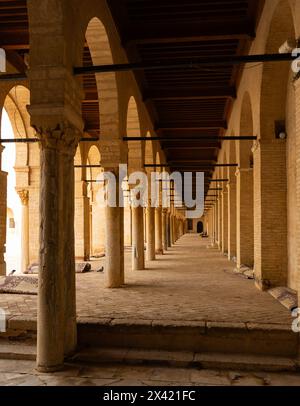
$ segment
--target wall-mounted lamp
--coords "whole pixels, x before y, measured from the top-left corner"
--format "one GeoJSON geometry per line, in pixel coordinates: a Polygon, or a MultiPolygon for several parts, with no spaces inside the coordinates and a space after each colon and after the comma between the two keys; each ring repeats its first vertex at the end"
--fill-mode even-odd
{"type": "Polygon", "coordinates": [[[287,137],[286,129],[285,125],[285,121],[275,121],[275,135],[276,139],[278,139],[285,140],[287,137]]]}

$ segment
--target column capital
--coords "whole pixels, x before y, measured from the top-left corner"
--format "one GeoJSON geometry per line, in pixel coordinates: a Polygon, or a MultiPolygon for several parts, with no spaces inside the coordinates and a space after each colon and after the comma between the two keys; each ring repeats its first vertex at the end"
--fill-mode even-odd
{"type": "Polygon", "coordinates": [[[17,192],[20,198],[21,202],[23,206],[27,206],[28,205],[29,197],[29,191],[25,189],[20,189],[22,190],[17,190],[17,192]]]}
{"type": "Polygon", "coordinates": [[[252,153],[256,152],[260,147],[261,142],[260,139],[256,139],[258,140],[254,141],[253,145],[251,149],[252,153]]]}
{"type": "Polygon", "coordinates": [[[49,125],[45,119],[45,123],[38,126],[34,126],[36,132],[36,136],[40,141],[42,148],[46,148],[58,150],[67,154],[74,155],[82,134],[80,130],[74,125],[67,121],[62,121],[57,123],[53,125],[49,125]]]}

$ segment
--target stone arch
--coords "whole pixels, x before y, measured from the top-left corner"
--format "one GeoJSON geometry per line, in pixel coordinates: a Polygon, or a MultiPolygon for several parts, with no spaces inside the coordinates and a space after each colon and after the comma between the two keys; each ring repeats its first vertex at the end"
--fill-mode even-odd
{"type": "MultiPolygon", "coordinates": [[[[236,243],[237,235],[236,230],[237,208],[236,177],[236,167],[228,167],[227,173],[228,183],[228,245],[228,259],[231,260],[236,258],[236,243]]],[[[228,154],[228,164],[237,164],[236,153],[236,141],[230,140],[232,141],[228,141],[228,146],[227,150],[228,154]]],[[[234,131],[230,134],[234,137],[234,131]]]]}
{"type": "MultiPolygon", "coordinates": [[[[101,207],[97,199],[97,194],[101,187],[103,189],[103,183],[90,182],[88,185],[87,195],[88,199],[88,205],[89,209],[87,215],[89,215],[89,221],[88,221],[90,233],[90,248],[91,256],[97,257],[103,255],[104,251],[105,243],[105,211],[104,207],[101,207]]],[[[94,145],[89,148],[87,158],[87,165],[99,165],[101,162],[101,155],[98,146],[94,145]]],[[[92,167],[87,169],[87,179],[94,181],[98,179],[99,175],[103,170],[103,168],[92,167]]]]}
{"type": "MultiPolygon", "coordinates": [[[[75,167],[75,174],[74,178],[75,182],[75,214],[74,218],[75,238],[75,258],[78,260],[88,260],[90,255],[90,229],[89,214],[90,210],[88,193],[87,172],[85,168],[75,167]]],[[[74,162],[74,166],[83,165],[84,163],[80,146],[78,146],[75,153],[74,162]]]]}
{"type": "MultiPolygon", "coordinates": [[[[236,174],[236,246],[237,268],[239,269],[243,266],[253,267],[254,263],[254,229],[253,212],[254,208],[253,173],[253,156],[252,151],[253,141],[249,140],[238,140],[235,142],[236,152],[236,159],[238,164],[238,168],[236,174]]],[[[247,90],[243,96],[241,106],[239,132],[241,136],[253,136],[254,127],[253,126],[253,111],[251,97],[247,90]]]]}
{"type": "MultiPolygon", "coordinates": [[[[286,62],[278,63],[274,62],[265,64],[263,68],[261,91],[260,112],[260,140],[270,139],[274,139],[274,120],[285,120],[288,79],[290,78],[289,73],[291,66],[290,62],[286,62]]],[[[289,3],[285,0],[281,0],[278,4],[273,15],[266,44],[265,53],[277,53],[280,46],[288,39],[295,39],[295,31],[292,11],[289,3]]]]}
{"type": "MultiPolygon", "coordinates": [[[[288,213],[289,197],[287,189],[287,162],[289,158],[287,151],[288,140],[276,138],[276,134],[281,127],[285,131],[287,116],[286,112],[288,90],[293,98],[291,66],[289,62],[269,63],[263,66],[260,105],[260,138],[254,149],[254,210],[255,232],[254,251],[255,273],[257,285],[263,289],[267,289],[271,286],[286,286],[288,282],[288,262],[287,253],[288,239],[287,234],[288,230],[287,217],[288,213]],[[272,202],[276,202],[276,206],[270,206],[270,199],[272,195],[272,202]],[[280,224],[276,222],[280,217],[280,224]]],[[[288,1],[280,0],[273,14],[266,43],[265,53],[276,53],[281,45],[288,39],[295,39],[295,32],[292,11],[288,1]]],[[[296,192],[290,191],[291,195],[296,192]]]]}
{"type": "MultiPolygon", "coordinates": [[[[126,126],[127,136],[132,137],[137,137],[141,136],[140,122],[138,110],[135,98],[131,96],[128,103],[127,116],[127,124],[126,126]]],[[[129,141],[128,144],[128,160],[129,172],[132,170],[143,170],[143,150],[141,141],[129,141]]]]}
{"type": "MultiPolygon", "coordinates": [[[[119,119],[118,91],[116,77],[115,73],[107,73],[103,74],[94,74],[98,95],[98,101],[93,101],[94,105],[90,107],[94,110],[95,118],[97,121],[97,107],[99,113],[98,117],[99,121],[101,136],[101,140],[106,141],[120,138],[119,119]]],[[[104,65],[113,63],[112,53],[110,45],[110,41],[105,27],[98,17],[94,17],[89,21],[86,31],[86,41],[92,62],[95,65],[104,65]]],[[[105,149],[101,149],[101,153],[105,156],[105,149]]],[[[112,157],[107,157],[108,161],[112,157]]]]}
{"type": "MultiPolygon", "coordinates": [[[[32,232],[30,240],[29,237],[30,230],[37,230],[39,222],[39,214],[36,209],[39,201],[40,167],[39,148],[37,143],[16,143],[7,145],[3,155],[9,151],[10,159],[14,155],[14,163],[10,170],[14,175],[15,180],[13,182],[10,173],[8,176],[8,191],[7,200],[9,204],[13,204],[17,219],[16,222],[17,226],[14,238],[15,240],[12,244],[8,241],[9,235],[6,239],[7,249],[8,254],[10,245],[12,245],[12,250],[19,258],[16,259],[17,265],[14,267],[21,272],[26,272],[30,264],[37,262],[39,240],[38,233],[32,232]],[[15,249],[16,245],[21,248],[19,256],[15,249]],[[26,216],[27,222],[21,222],[22,216],[26,216]]],[[[4,100],[3,107],[6,113],[10,123],[12,131],[12,137],[17,138],[35,138],[35,132],[30,123],[30,118],[27,108],[30,102],[30,90],[24,85],[12,85],[9,89],[4,100]]],[[[2,134],[2,138],[9,138],[6,134],[2,134]]]]}
{"type": "MultiPolygon", "coordinates": [[[[34,130],[30,126],[30,117],[27,111],[26,107],[29,103],[30,99],[30,92],[26,87],[17,85],[11,88],[4,101],[4,108],[6,111],[10,120],[15,138],[29,138],[34,136],[34,130]]],[[[15,167],[24,167],[29,165],[29,144],[24,143],[20,143],[15,145],[16,149],[15,167]]],[[[5,134],[1,136],[5,139],[5,134]]]]}

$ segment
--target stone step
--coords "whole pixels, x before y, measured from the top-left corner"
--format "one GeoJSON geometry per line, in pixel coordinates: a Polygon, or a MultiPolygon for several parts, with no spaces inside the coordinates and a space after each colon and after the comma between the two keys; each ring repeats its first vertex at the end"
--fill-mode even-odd
{"type": "MultiPolygon", "coordinates": [[[[164,366],[176,368],[189,368],[206,369],[227,370],[250,371],[279,372],[284,371],[296,372],[300,370],[300,362],[292,358],[237,354],[205,353],[182,352],[176,351],[161,351],[142,349],[104,348],[93,347],[83,349],[79,351],[67,360],[69,363],[93,364],[97,365],[110,364],[160,366],[164,366]]],[[[34,342],[18,343],[0,340],[0,359],[19,360],[30,360],[34,361],[36,357],[36,346],[34,342]]]]}
{"type": "MultiPolygon", "coordinates": [[[[133,348],[146,350],[167,351],[183,353],[188,352],[201,354],[205,353],[234,354],[273,356],[292,358],[296,357],[298,353],[298,335],[292,332],[291,327],[287,325],[271,324],[236,323],[212,322],[201,322],[191,321],[187,322],[170,320],[140,320],[79,318],[78,323],[78,342],[79,348],[91,347],[106,348],[122,348],[126,350],[133,348]]],[[[26,339],[34,342],[36,337],[36,321],[31,319],[22,319],[17,317],[9,320],[7,333],[0,335],[5,341],[22,342],[26,339]]]]}
{"type": "Polygon", "coordinates": [[[211,369],[218,370],[258,371],[271,372],[291,371],[292,372],[299,371],[300,365],[297,360],[290,358],[252,355],[236,354],[205,353],[201,353],[170,351],[159,351],[143,349],[101,348],[94,347],[83,349],[74,355],[69,361],[73,363],[94,364],[121,364],[168,367],[183,368],[211,369]]]}
{"type": "Polygon", "coordinates": [[[36,346],[34,342],[27,342],[23,343],[13,342],[6,340],[1,339],[0,342],[0,359],[21,360],[35,360],[36,358],[36,346]]]}
{"type": "Polygon", "coordinates": [[[229,353],[292,357],[296,356],[298,352],[298,335],[292,332],[291,327],[286,325],[270,324],[236,323],[212,322],[190,322],[170,321],[111,319],[93,320],[87,319],[79,319],[78,330],[78,341],[80,345],[100,347],[135,348],[169,351],[187,351],[201,353],[213,352],[222,353],[229,353]]]}

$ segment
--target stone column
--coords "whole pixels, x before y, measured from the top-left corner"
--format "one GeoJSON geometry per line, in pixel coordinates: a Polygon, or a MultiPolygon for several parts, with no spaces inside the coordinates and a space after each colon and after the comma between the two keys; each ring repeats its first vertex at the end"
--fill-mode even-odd
{"type": "Polygon", "coordinates": [[[147,233],[147,243],[146,256],[148,261],[156,260],[155,259],[155,208],[151,207],[150,203],[149,203],[147,208],[146,209],[146,217],[147,227],[146,225],[147,233]]]}
{"type": "Polygon", "coordinates": [[[217,201],[218,212],[217,216],[218,220],[218,232],[217,230],[218,238],[218,247],[221,251],[222,249],[222,197],[220,194],[219,197],[217,201]]]}
{"type": "Polygon", "coordinates": [[[1,171],[1,156],[4,148],[0,143],[0,188],[1,192],[0,199],[0,276],[6,276],[6,264],[4,258],[6,239],[6,233],[7,211],[7,172],[1,171]]]}
{"type": "Polygon", "coordinates": [[[222,253],[227,254],[228,254],[228,191],[226,187],[222,192],[222,253]]]}
{"type": "Polygon", "coordinates": [[[174,223],[174,242],[177,242],[178,238],[178,220],[175,214],[173,219],[174,223]]]}
{"type": "Polygon", "coordinates": [[[162,239],[163,251],[167,251],[168,249],[168,237],[167,233],[168,229],[168,218],[167,209],[162,209],[162,239]]]}
{"type": "Polygon", "coordinates": [[[132,207],[132,270],[141,270],[145,269],[144,241],[144,230],[143,207],[132,207]]]}
{"type": "Polygon", "coordinates": [[[124,221],[123,216],[124,212],[123,208],[119,207],[119,196],[120,190],[119,186],[118,169],[114,169],[106,168],[105,170],[115,174],[116,182],[116,207],[111,207],[108,204],[105,211],[106,215],[106,230],[105,234],[106,238],[106,248],[105,250],[106,254],[105,258],[106,260],[105,264],[106,284],[106,288],[118,288],[122,286],[124,282],[123,278],[124,242],[122,222],[124,221]]]}
{"type": "Polygon", "coordinates": [[[168,248],[171,248],[172,244],[171,239],[171,214],[168,210],[167,217],[167,232],[168,244],[168,248]]]}
{"type": "Polygon", "coordinates": [[[216,245],[217,239],[217,214],[216,216],[217,208],[215,204],[214,205],[212,209],[212,213],[213,229],[213,233],[212,244],[215,248],[216,245]]]}
{"type": "Polygon", "coordinates": [[[155,207],[155,253],[159,255],[163,254],[163,250],[162,229],[163,228],[162,223],[162,209],[161,207],[157,207],[156,209],[155,207]]]}
{"type": "Polygon", "coordinates": [[[18,194],[20,198],[22,206],[22,212],[21,235],[21,272],[25,274],[27,270],[29,265],[29,209],[28,205],[29,199],[29,194],[28,190],[20,190],[19,189],[18,194]]]}
{"type": "Polygon", "coordinates": [[[80,181],[75,183],[75,233],[76,237],[75,242],[75,253],[76,259],[81,260],[88,261],[90,256],[91,247],[90,246],[90,200],[87,194],[87,183],[80,181]]]}
{"type": "Polygon", "coordinates": [[[237,204],[236,211],[237,217],[236,221],[237,231],[237,266],[238,270],[242,264],[253,268],[254,262],[254,223],[253,200],[253,168],[239,168],[236,173],[237,181],[237,204]]]}
{"type": "Polygon", "coordinates": [[[124,207],[120,207],[120,283],[121,285],[125,285],[125,272],[124,253],[124,207]]]}
{"type": "Polygon", "coordinates": [[[41,169],[40,192],[40,241],[38,315],[37,355],[37,366],[40,371],[46,372],[58,370],[63,367],[64,355],[74,350],[76,345],[76,316],[75,283],[74,230],[74,163],[75,149],[79,141],[80,133],[76,128],[63,122],[53,126],[51,130],[47,124],[46,130],[39,128],[37,129],[40,140],[40,161],[41,169]]]}
{"type": "MultiPolygon", "coordinates": [[[[297,287],[298,293],[298,299],[300,296],[300,160],[296,158],[296,219],[296,240],[297,252],[296,251],[297,258],[297,268],[298,280],[297,287]]],[[[299,157],[300,155],[300,81],[299,79],[294,83],[295,89],[295,105],[296,127],[296,141],[295,145],[296,151],[296,156],[299,157]]]]}
{"type": "Polygon", "coordinates": [[[170,222],[169,226],[170,234],[170,246],[171,248],[173,244],[174,246],[174,226],[173,217],[172,210],[169,217],[169,222],[170,222]]]}
{"type": "Polygon", "coordinates": [[[214,206],[214,227],[215,241],[215,245],[217,248],[218,244],[218,203],[216,202],[214,206]]]}
{"type": "Polygon", "coordinates": [[[228,259],[230,260],[234,258],[236,258],[236,242],[237,236],[236,232],[237,226],[236,221],[237,217],[236,208],[236,203],[237,199],[236,192],[236,187],[235,178],[234,181],[230,181],[230,182],[227,187],[228,187],[228,259]]]}
{"type": "Polygon", "coordinates": [[[105,208],[100,206],[97,202],[93,202],[92,207],[92,240],[93,242],[92,253],[95,257],[96,256],[100,254],[103,254],[105,246],[105,208]]]}

